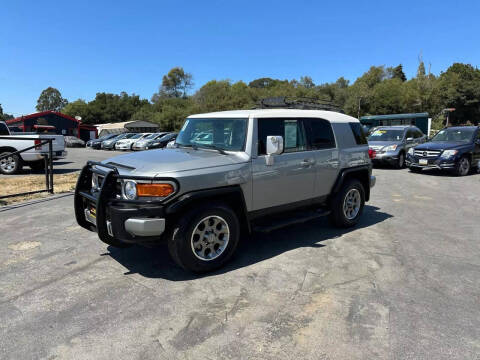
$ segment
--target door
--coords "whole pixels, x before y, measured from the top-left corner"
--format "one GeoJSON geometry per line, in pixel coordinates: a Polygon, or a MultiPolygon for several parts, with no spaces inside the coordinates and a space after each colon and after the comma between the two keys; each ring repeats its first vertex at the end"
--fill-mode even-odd
{"type": "Polygon", "coordinates": [[[317,118],[305,119],[305,127],[307,130],[307,138],[309,146],[313,153],[315,158],[316,176],[314,191],[314,197],[318,199],[325,198],[331,191],[337,178],[339,169],[339,154],[330,122],[326,120],[317,118]]]}
{"type": "Polygon", "coordinates": [[[293,203],[305,203],[313,197],[315,178],[315,160],[313,152],[307,150],[306,134],[304,124],[301,119],[259,118],[257,122],[257,128],[258,156],[252,160],[253,196],[253,210],[258,210],[285,205],[294,205],[293,203]],[[273,165],[266,165],[266,138],[273,135],[282,136],[284,140],[284,152],[279,155],[273,155],[274,159],[273,165]]]}

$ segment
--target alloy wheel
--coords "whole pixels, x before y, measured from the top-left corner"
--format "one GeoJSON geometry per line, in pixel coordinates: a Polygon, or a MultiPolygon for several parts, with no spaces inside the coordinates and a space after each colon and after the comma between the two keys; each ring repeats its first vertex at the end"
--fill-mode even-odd
{"type": "Polygon", "coordinates": [[[15,168],[16,163],[14,158],[12,157],[14,156],[8,156],[10,157],[2,158],[0,161],[0,167],[4,172],[8,173],[12,172],[15,168]]]}
{"type": "Polygon", "coordinates": [[[345,217],[349,220],[353,220],[358,214],[360,210],[361,204],[361,196],[359,190],[355,188],[349,190],[345,196],[343,206],[343,212],[345,217]]]}
{"type": "Polygon", "coordinates": [[[460,171],[460,174],[463,176],[468,174],[470,167],[470,166],[469,162],[467,158],[463,157],[460,161],[459,167],[460,171]]]}
{"type": "Polygon", "coordinates": [[[228,224],[222,217],[214,215],[202,218],[194,228],[191,238],[191,247],[194,254],[197,258],[203,261],[210,261],[215,259],[222,255],[227,247],[229,241],[230,231],[228,224]]]}

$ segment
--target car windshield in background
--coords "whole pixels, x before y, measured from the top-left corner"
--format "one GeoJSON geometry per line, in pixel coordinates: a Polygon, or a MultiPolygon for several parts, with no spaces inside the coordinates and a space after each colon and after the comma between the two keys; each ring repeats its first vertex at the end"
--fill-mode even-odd
{"type": "Polygon", "coordinates": [[[404,130],[395,130],[383,129],[380,129],[373,131],[368,138],[368,141],[399,141],[403,140],[404,130]]]}
{"type": "Polygon", "coordinates": [[[473,136],[475,129],[469,128],[461,129],[455,128],[446,129],[442,130],[435,135],[431,140],[433,142],[465,142],[467,143],[472,141],[473,136]]]}
{"type": "Polygon", "coordinates": [[[220,118],[212,119],[205,119],[195,118],[193,119],[187,119],[177,137],[176,144],[182,146],[215,147],[223,150],[232,151],[242,151],[244,148],[246,136],[247,122],[247,118],[241,119],[220,118]]]}
{"type": "Polygon", "coordinates": [[[173,138],[175,134],[168,134],[164,135],[157,139],[159,141],[164,141],[169,140],[173,138]]]}
{"type": "Polygon", "coordinates": [[[155,133],[151,134],[145,137],[144,140],[154,139],[157,135],[158,137],[158,133],[155,133]]]}
{"type": "Polygon", "coordinates": [[[138,139],[142,137],[144,135],[140,133],[136,134],[135,135],[130,138],[132,139],[138,139]]]}

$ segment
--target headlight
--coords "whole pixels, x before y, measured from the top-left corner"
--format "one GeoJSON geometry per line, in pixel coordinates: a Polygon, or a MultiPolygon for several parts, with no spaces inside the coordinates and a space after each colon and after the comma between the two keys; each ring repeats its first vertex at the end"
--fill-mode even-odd
{"type": "Polygon", "coordinates": [[[408,150],[408,154],[411,155],[415,154],[414,153],[414,148],[412,147],[408,150]]]}
{"type": "Polygon", "coordinates": [[[386,152],[391,151],[395,151],[397,147],[397,145],[389,145],[391,146],[387,146],[383,148],[381,149],[386,152]]]}
{"type": "Polygon", "coordinates": [[[135,200],[137,196],[137,190],[136,183],[133,181],[132,181],[128,180],[130,181],[125,181],[123,185],[123,190],[125,198],[129,200],[135,200]]]}
{"type": "Polygon", "coordinates": [[[443,151],[443,152],[441,156],[443,158],[449,158],[457,154],[458,152],[458,150],[447,150],[443,151]]]}
{"type": "Polygon", "coordinates": [[[164,198],[174,193],[175,191],[175,186],[171,183],[137,183],[131,180],[126,180],[123,185],[123,193],[124,197],[128,200],[134,200],[141,197],[152,198],[164,198]]]}

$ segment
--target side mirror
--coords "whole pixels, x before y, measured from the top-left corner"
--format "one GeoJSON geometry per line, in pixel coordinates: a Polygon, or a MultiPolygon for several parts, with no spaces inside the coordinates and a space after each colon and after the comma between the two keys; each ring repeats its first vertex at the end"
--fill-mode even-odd
{"type": "Polygon", "coordinates": [[[415,139],[411,137],[410,137],[406,139],[407,142],[411,142],[415,139]]]}
{"type": "Polygon", "coordinates": [[[273,165],[274,161],[274,159],[273,155],[278,155],[282,153],[284,148],[282,147],[284,146],[283,141],[283,137],[281,136],[267,136],[266,141],[266,153],[267,151],[266,160],[266,165],[269,166],[273,165]]]}
{"type": "Polygon", "coordinates": [[[480,139],[478,139],[475,141],[476,145],[480,145],[480,139]]]}
{"type": "Polygon", "coordinates": [[[168,142],[166,146],[166,148],[174,148],[175,146],[175,140],[168,142]]]}

